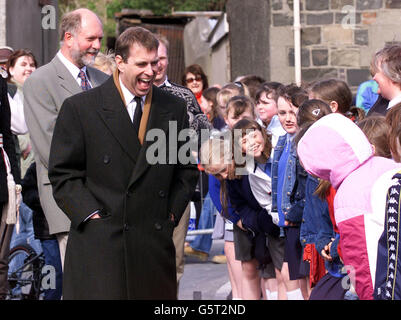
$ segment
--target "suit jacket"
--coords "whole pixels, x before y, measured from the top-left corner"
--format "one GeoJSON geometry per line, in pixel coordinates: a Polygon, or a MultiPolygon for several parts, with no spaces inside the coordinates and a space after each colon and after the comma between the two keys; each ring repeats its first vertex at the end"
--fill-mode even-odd
{"type": "Polygon", "coordinates": [[[184,141],[178,141],[176,132],[170,132],[169,121],[175,121],[178,131],[188,127],[188,118],[184,101],[153,86],[152,99],[146,130],[157,129],[166,135],[166,141],[178,142],[178,147],[155,150],[153,141],[146,141],[141,145],[130,118],[113,79],[97,88],[66,99],[61,109],[54,132],[49,163],[49,177],[53,187],[55,200],[71,220],[71,227],[66,254],[63,290],[64,299],[176,299],[176,283],[175,250],[172,238],[172,233],[191,197],[197,181],[197,165],[180,163],[178,153],[184,141]],[[178,164],[148,163],[149,156],[158,152],[178,158],[178,164]],[[100,209],[101,219],[84,221],[92,213],[100,209]],[[170,212],[176,217],[175,225],[170,219],[170,212]]]}
{"type": "MultiPolygon", "coordinates": [[[[7,85],[6,78],[5,80],[0,73],[0,134],[2,135],[3,143],[3,147],[9,158],[11,166],[11,172],[13,176],[16,183],[20,183],[20,177],[16,155],[15,151],[15,147],[10,127],[11,125],[11,115],[9,103],[7,95],[7,85]]],[[[8,199],[7,176],[6,167],[2,156],[0,152],[0,209],[2,208],[1,203],[7,203],[8,199]]]]}
{"type": "Polygon", "coordinates": [[[380,94],[377,100],[373,106],[370,109],[367,114],[367,116],[376,115],[381,115],[385,116],[388,111],[387,106],[388,108],[389,101],[381,96],[380,94]]]}
{"type": "MultiPolygon", "coordinates": [[[[63,232],[68,232],[70,227],[70,221],[57,205],[54,200],[50,183],[48,176],[48,164],[51,141],[56,120],[62,104],[66,98],[83,91],[71,74],[56,55],[49,63],[39,68],[25,81],[23,89],[24,95],[24,110],[25,118],[29,131],[33,149],[35,154],[35,160],[37,167],[38,189],[42,207],[49,225],[49,229],[51,234],[63,232]]],[[[108,76],[99,70],[87,66],[87,71],[88,77],[95,88],[106,80],[108,76]]]]}

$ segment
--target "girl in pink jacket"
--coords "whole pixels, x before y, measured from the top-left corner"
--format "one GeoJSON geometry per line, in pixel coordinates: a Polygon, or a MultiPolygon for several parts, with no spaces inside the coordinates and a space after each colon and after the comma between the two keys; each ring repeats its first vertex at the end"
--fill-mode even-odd
{"type": "Polygon", "coordinates": [[[361,300],[373,299],[373,292],[375,277],[378,245],[378,241],[383,231],[387,189],[391,184],[391,179],[394,174],[401,169],[401,164],[385,158],[374,156],[374,149],[358,126],[349,119],[342,115],[334,113],[323,117],[309,128],[298,144],[298,154],[302,164],[307,172],[324,180],[328,180],[337,191],[334,201],[334,213],[340,234],[340,243],[345,267],[349,275],[350,282],[344,281],[344,286],[352,286],[361,300]]]}

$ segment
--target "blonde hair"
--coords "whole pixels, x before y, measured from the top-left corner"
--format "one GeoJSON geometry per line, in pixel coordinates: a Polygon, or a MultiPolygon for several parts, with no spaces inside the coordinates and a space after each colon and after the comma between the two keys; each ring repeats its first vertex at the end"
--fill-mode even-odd
{"type": "Polygon", "coordinates": [[[115,55],[112,53],[108,53],[106,54],[99,52],[97,56],[93,65],[92,64],[93,67],[102,71],[109,75],[113,74],[116,68],[115,55]]]}
{"type": "MultiPolygon", "coordinates": [[[[232,180],[235,178],[235,172],[231,147],[232,145],[231,139],[221,137],[219,138],[213,138],[209,139],[203,143],[200,149],[200,158],[201,164],[205,170],[206,173],[213,174],[207,169],[212,165],[227,165],[228,175],[227,179],[232,180]]],[[[216,177],[220,182],[220,200],[222,207],[222,211],[221,213],[223,217],[228,217],[227,212],[228,205],[226,180],[216,176],[216,177]]]]}
{"type": "Polygon", "coordinates": [[[200,149],[200,158],[201,164],[208,174],[208,167],[212,165],[228,164],[232,164],[231,147],[231,143],[230,139],[217,137],[218,138],[211,138],[203,143],[200,149]]]}
{"type": "Polygon", "coordinates": [[[228,102],[232,97],[245,94],[244,88],[242,84],[241,85],[237,83],[229,83],[225,85],[224,85],[217,94],[216,97],[217,103],[221,106],[226,107],[228,102]]]}

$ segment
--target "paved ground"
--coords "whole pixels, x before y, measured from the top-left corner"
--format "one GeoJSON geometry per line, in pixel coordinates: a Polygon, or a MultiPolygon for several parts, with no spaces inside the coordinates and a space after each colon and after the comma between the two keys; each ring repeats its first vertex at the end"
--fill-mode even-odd
{"type": "Polygon", "coordinates": [[[217,254],[221,254],[224,246],[224,240],[214,240],[209,256],[209,260],[204,262],[192,257],[186,257],[184,273],[180,283],[179,300],[226,300],[231,293],[231,287],[229,281],[227,268],[227,264],[216,264],[211,261],[212,257],[217,254]]]}

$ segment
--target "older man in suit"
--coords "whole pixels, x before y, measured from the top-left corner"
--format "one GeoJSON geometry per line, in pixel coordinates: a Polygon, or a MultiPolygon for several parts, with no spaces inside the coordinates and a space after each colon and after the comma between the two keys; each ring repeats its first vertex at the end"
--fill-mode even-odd
{"type": "Polygon", "coordinates": [[[51,148],[49,177],[53,187],[53,193],[57,203],[72,221],[66,255],[63,295],[67,299],[176,299],[175,249],[172,239],[173,229],[177,225],[194,191],[197,179],[196,161],[184,162],[180,153],[188,142],[177,139],[181,131],[188,128],[188,117],[185,101],[152,85],[158,65],[158,41],[150,31],[140,27],[126,29],[117,39],[115,52],[116,56],[117,70],[104,84],[87,92],[66,99],[61,109],[56,125],[51,148]],[[154,160],[157,151],[149,137],[151,133],[160,133],[160,140],[170,144],[160,144],[159,153],[168,155],[169,159],[154,160]]]}
{"type": "Polygon", "coordinates": [[[61,46],[60,50],[51,62],[36,70],[24,84],[24,112],[32,143],[35,154],[35,160],[37,168],[38,186],[41,202],[49,227],[49,232],[56,235],[58,240],[62,264],[63,264],[66,244],[70,227],[70,222],[68,218],[57,205],[54,200],[48,174],[48,166],[50,147],[55,123],[62,104],[66,98],[83,91],[99,85],[105,81],[108,76],[96,69],[89,66],[94,60],[100,48],[103,35],[103,29],[102,24],[98,17],[90,10],[81,8],[66,14],[62,19],[60,24],[61,36],[61,46]]]}

